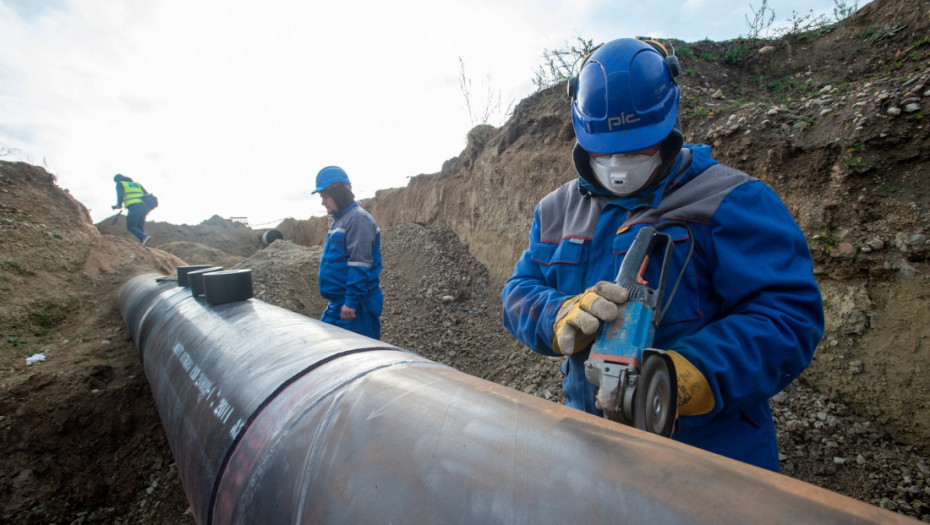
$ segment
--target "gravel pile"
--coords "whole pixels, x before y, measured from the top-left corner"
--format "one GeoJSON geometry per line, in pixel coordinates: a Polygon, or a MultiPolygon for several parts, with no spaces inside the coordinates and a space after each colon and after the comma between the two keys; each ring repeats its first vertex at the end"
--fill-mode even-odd
{"type": "Polygon", "coordinates": [[[915,447],[900,444],[878,426],[857,416],[845,405],[813,390],[799,382],[795,382],[771,401],[774,414],[784,474],[896,512],[930,522],[930,458],[915,447]]]}
{"type": "Polygon", "coordinates": [[[252,269],[253,289],[255,298],[310,317],[319,318],[326,305],[326,300],[320,296],[316,279],[322,251],[321,246],[305,247],[297,245],[290,241],[276,240],[272,244],[236,265],[235,269],[252,269]]]}
{"type": "Polygon", "coordinates": [[[549,399],[561,400],[561,388],[556,363],[532,353],[506,332],[501,323],[500,290],[489,288],[487,270],[471,256],[453,232],[444,227],[408,224],[393,227],[382,235],[382,254],[385,265],[382,284],[385,296],[385,308],[382,318],[382,340],[418,353],[428,358],[454,367],[469,374],[549,399]]]}

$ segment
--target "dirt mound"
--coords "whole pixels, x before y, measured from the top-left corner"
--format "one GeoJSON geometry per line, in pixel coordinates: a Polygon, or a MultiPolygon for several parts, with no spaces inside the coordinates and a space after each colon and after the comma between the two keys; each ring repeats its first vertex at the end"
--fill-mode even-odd
{"type": "MultiPolygon", "coordinates": [[[[227,254],[242,257],[249,257],[263,247],[262,236],[268,229],[254,230],[242,223],[222,218],[216,215],[194,226],[173,224],[151,220],[147,220],[145,227],[146,233],[152,237],[148,244],[150,247],[162,248],[162,244],[177,242],[186,242],[214,248],[227,254]]],[[[126,230],[125,216],[120,213],[97,223],[96,227],[100,233],[119,237],[139,242],[136,238],[126,230]]],[[[147,219],[154,219],[158,214],[157,209],[147,219]]]]}
{"type": "Polygon", "coordinates": [[[176,256],[190,265],[204,264],[208,264],[225,268],[231,268],[243,260],[243,257],[229,254],[219,249],[201,244],[192,242],[182,241],[170,241],[159,244],[157,248],[172,254],[176,256]]]}
{"type": "Polygon", "coordinates": [[[313,318],[320,318],[328,302],[319,295],[317,284],[317,271],[319,267],[322,250],[321,246],[307,247],[298,245],[289,241],[277,240],[266,248],[238,264],[235,268],[252,269],[254,297],[259,299],[313,318]]]}
{"type": "Polygon", "coordinates": [[[28,164],[0,162],[0,291],[0,440],[4,467],[0,476],[0,522],[47,523],[79,519],[99,523],[113,523],[117,518],[152,523],[175,523],[161,515],[181,517],[187,507],[139,360],[129,344],[117,305],[119,287],[136,273],[170,273],[181,261],[172,255],[122,239],[97,233],[85,208],[55,184],[54,176],[28,164]],[[27,366],[26,357],[41,355],[45,360],[27,366]],[[158,496],[161,508],[155,511],[149,503],[158,496]]]}
{"type": "MultiPolygon", "coordinates": [[[[100,235],[91,225],[89,215],[84,207],[56,185],[54,176],[37,167],[22,163],[0,162],[0,278],[3,300],[0,304],[0,329],[8,339],[13,337],[22,351],[32,350],[29,337],[42,339],[53,329],[84,315],[88,306],[101,298],[114,299],[123,278],[145,270],[162,272],[172,270],[179,260],[167,254],[137,247],[123,239],[100,235]]],[[[3,352],[0,362],[5,368],[17,352],[3,352]]]]}

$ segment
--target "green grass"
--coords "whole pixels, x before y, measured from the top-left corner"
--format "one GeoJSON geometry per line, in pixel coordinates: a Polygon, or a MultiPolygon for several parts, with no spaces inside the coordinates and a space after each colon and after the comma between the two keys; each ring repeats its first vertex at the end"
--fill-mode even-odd
{"type": "Polygon", "coordinates": [[[18,336],[7,336],[6,339],[7,343],[14,347],[22,347],[28,345],[28,341],[18,336]]]}
{"type": "Polygon", "coordinates": [[[681,59],[691,59],[695,58],[695,54],[694,50],[690,47],[681,43],[679,46],[675,48],[675,54],[681,59]]]}
{"type": "Polygon", "coordinates": [[[839,242],[839,238],[834,236],[829,233],[822,233],[819,240],[822,245],[824,245],[824,250],[828,255],[836,248],[839,242]]]}
{"type": "Polygon", "coordinates": [[[887,23],[880,27],[873,26],[860,33],[859,37],[863,39],[880,40],[891,37],[906,27],[901,25],[887,23]]]}
{"type": "Polygon", "coordinates": [[[794,35],[797,40],[804,40],[810,38],[818,37],[831,32],[834,28],[836,24],[827,25],[806,31],[799,32],[794,35]]]}
{"type": "Polygon", "coordinates": [[[843,163],[847,166],[852,168],[856,168],[865,166],[865,162],[859,157],[855,157],[848,155],[843,157],[843,163]]]}
{"type": "Polygon", "coordinates": [[[31,321],[35,324],[43,328],[48,328],[56,326],[64,320],[64,315],[57,313],[49,314],[44,313],[40,314],[35,314],[31,315],[31,321]]]}
{"type": "Polygon", "coordinates": [[[724,57],[724,62],[732,64],[736,64],[737,63],[744,58],[749,54],[749,49],[742,47],[736,47],[726,51],[724,57]]]}

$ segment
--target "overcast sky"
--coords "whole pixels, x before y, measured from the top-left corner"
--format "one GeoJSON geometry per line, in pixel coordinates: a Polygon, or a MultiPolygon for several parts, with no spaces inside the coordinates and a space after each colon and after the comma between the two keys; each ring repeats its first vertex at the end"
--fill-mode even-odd
{"type": "MultiPolygon", "coordinates": [[[[749,34],[747,19],[763,0],[510,0],[395,0],[322,2],[318,0],[0,0],[0,160],[21,160],[44,167],[88,209],[95,223],[113,214],[115,172],[134,178],[159,197],[161,205],[148,219],[194,225],[214,215],[247,217],[252,227],[272,227],[282,219],[325,214],[317,196],[311,196],[315,174],[322,167],[335,164],[346,168],[358,198],[370,197],[379,189],[404,186],[411,175],[439,172],[443,162],[461,153],[472,124],[460,86],[461,60],[471,85],[473,105],[482,108],[488,92],[499,94],[504,109],[534,92],[533,77],[545,49],[565,48],[581,37],[599,42],[642,34],[690,41],[734,39],[749,34]]],[[[837,0],[767,0],[777,23],[811,13],[833,17],[834,7],[856,3],[837,0]]],[[[501,126],[505,117],[495,114],[490,123],[501,126]]]]}

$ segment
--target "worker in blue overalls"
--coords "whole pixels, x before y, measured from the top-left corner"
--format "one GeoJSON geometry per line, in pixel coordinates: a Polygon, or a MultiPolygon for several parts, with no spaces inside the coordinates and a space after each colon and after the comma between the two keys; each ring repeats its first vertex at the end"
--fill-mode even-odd
{"type": "Polygon", "coordinates": [[[678,117],[680,95],[678,62],[667,43],[638,39],[618,39],[597,48],[581,66],[578,77],[569,81],[572,119],[577,142],[572,152],[577,177],[546,196],[536,206],[527,249],[520,257],[502,292],[504,327],[540,355],[567,357],[562,366],[567,405],[598,415],[595,386],[586,379],[584,365],[600,324],[618,317],[627,298],[627,290],[613,283],[627,249],[642,226],[674,221],[674,225],[664,229],[677,244],[694,245],[693,256],[685,249],[674,249],[669,276],[684,275],[655,333],[653,346],[668,357],[677,380],[677,427],[673,439],[771,470],[780,470],[775,428],[768,400],[792,382],[810,363],[824,328],[823,307],[806,238],[781,200],[764,182],[714,160],[707,145],[684,145],[678,117]]]}
{"type": "Polygon", "coordinates": [[[375,339],[380,339],[380,317],[383,306],[383,294],[379,284],[382,267],[380,248],[380,228],[370,214],[359,206],[351,190],[351,184],[345,170],[335,166],[328,166],[319,171],[313,193],[319,193],[323,204],[333,220],[327,235],[321,259],[318,280],[321,295],[329,301],[322,317],[323,321],[375,339]]]}

